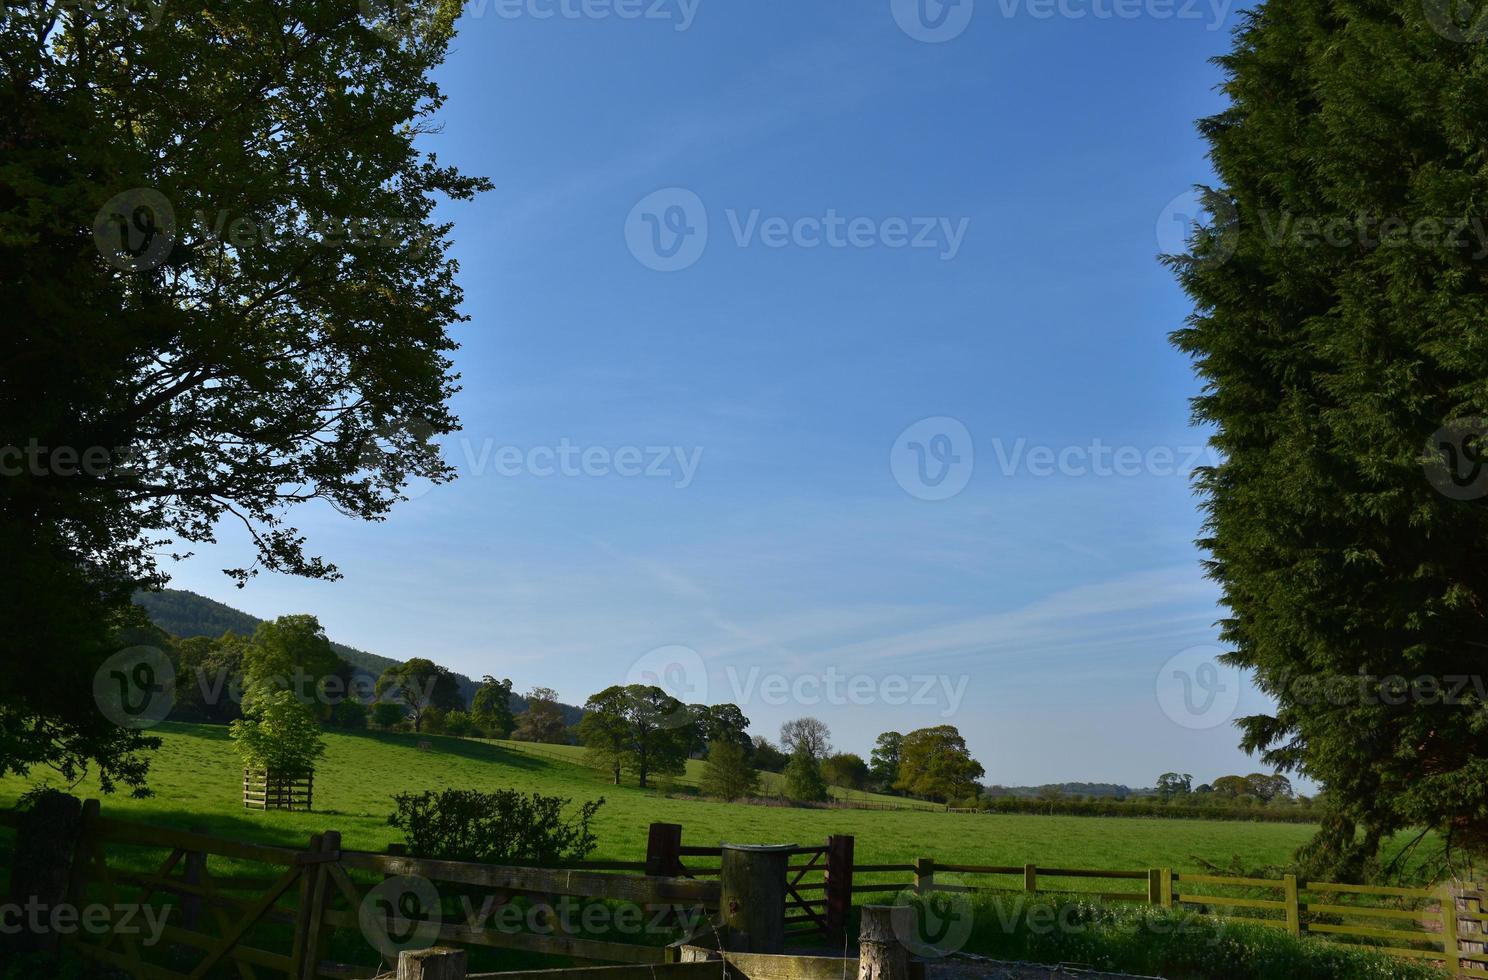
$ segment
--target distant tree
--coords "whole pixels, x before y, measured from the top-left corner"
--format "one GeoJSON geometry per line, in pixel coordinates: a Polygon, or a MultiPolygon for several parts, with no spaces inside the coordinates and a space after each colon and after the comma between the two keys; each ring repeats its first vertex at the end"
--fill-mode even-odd
{"type": "Polygon", "coordinates": [[[568,728],[558,701],[558,692],[548,687],[535,687],[524,696],[528,707],[516,719],[516,724],[511,737],[516,740],[554,744],[565,744],[569,743],[568,728]]]}
{"type": "Polygon", "coordinates": [[[1237,775],[1226,775],[1213,781],[1213,790],[1216,795],[1232,799],[1238,799],[1249,795],[1251,791],[1250,783],[1245,778],[1237,775]]]}
{"type": "Polygon", "coordinates": [[[183,720],[227,724],[239,717],[243,678],[243,657],[249,642],[242,636],[227,633],[217,638],[194,637],[181,640],[176,645],[175,665],[177,670],[176,699],[171,717],[183,720]]]}
{"type": "Polygon", "coordinates": [[[798,744],[784,770],[786,796],[792,800],[800,802],[819,802],[828,799],[827,785],[823,776],[820,763],[804,744],[798,744]]]}
{"type": "Polygon", "coordinates": [[[1290,782],[1285,776],[1278,774],[1253,773],[1245,777],[1249,794],[1264,803],[1270,803],[1277,800],[1288,801],[1293,798],[1293,789],[1290,782]]]}
{"type": "Polygon", "coordinates": [[[824,778],[829,785],[852,790],[862,790],[867,782],[869,771],[868,766],[860,756],[852,753],[840,753],[829,756],[821,765],[824,778]]]}
{"type": "Polygon", "coordinates": [[[230,734],[246,767],[284,775],[298,775],[312,770],[316,760],[324,753],[324,743],[314,710],[276,677],[250,673],[246,675],[241,717],[230,724],[230,734]]]}
{"type": "Polygon", "coordinates": [[[831,753],[830,732],[826,724],[813,717],[805,717],[786,722],[782,725],[780,734],[782,747],[786,752],[794,754],[798,749],[803,749],[815,760],[819,763],[831,753]]]}
{"type": "Polygon", "coordinates": [[[630,724],[626,717],[626,700],[623,687],[612,687],[591,697],[585,705],[586,713],[580,721],[577,732],[580,743],[585,746],[587,759],[591,764],[610,773],[614,785],[619,786],[631,752],[631,737],[630,724]]]}
{"type": "Polygon", "coordinates": [[[707,746],[723,741],[730,741],[742,747],[747,755],[752,753],[753,745],[747,731],[750,721],[738,706],[730,703],[714,705],[690,705],[689,709],[697,730],[697,738],[693,746],[694,755],[706,751],[707,746]]]}
{"type": "Polygon", "coordinates": [[[316,616],[301,614],[284,616],[258,625],[243,654],[243,673],[292,691],[302,704],[309,706],[318,719],[329,719],[333,704],[341,699],[339,692],[334,698],[328,693],[334,683],[342,683],[349,674],[349,668],[334,651],[316,616]]]}
{"type": "Polygon", "coordinates": [[[1176,797],[1190,795],[1193,777],[1189,774],[1170,773],[1163,773],[1158,779],[1156,787],[1159,798],[1164,802],[1169,802],[1176,797]]]}
{"type": "Polygon", "coordinates": [[[869,764],[871,779],[882,788],[890,789],[898,779],[903,735],[895,730],[879,734],[872,751],[869,764]]]}
{"type": "Polygon", "coordinates": [[[789,755],[780,751],[776,746],[763,736],[756,736],[753,741],[752,759],[755,767],[761,771],[778,773],[783,771],[789,760],[789,755]]]}
{"type": "Polygon", "coordinates": [[[363,730],[367,727],[368,719],[368,706],[353,698],[347,698],[340,701],[332,707],[328,724],[346,730],[363,730]]]}
{"type": "Polygon", "coordinates": [[[586,745],[612,768],[618,763],[638,776],[638,786],[646,787],[651,774],[682,774],[693,734],[684,725],[676,725],[676,719],[686,716],[686,706],[657,686],[634,684],[607,688],[588,699],[580,729],[586,745]]]}
{"type": "Polygon", "coordinates": [[[469,713],[459,710],[454,710],[447,713],[443,720],[443,730],[445,734],[460,737],[467,737],[475,734],[478,730],[474,720],[469,713]]]}
{"type": "Polygon", "coordinates": [[[986,771],[969,754],[964,739],[954,726],[943,725],[913,731],[904,736],[901,749],[900,777],[896,782],[895,787],[916,796],[939,801],[957,800],[976,794],[979,781],[986,771]]]}
{"type": "MultiPolygon", "coordinates": [[[[446,729],[445,725],[448,712],[436,705],[429,705],[424,710],[421,717],[423,732],[429,734],[446,734],[446,729]]],[[[416,721],[415,731],[420,731],[416,721]]]]}
{"type": "Polygon", "coordinates": [[[736,741],[721,739],[711,744],[700,781],[700,791],[705,795],[717,797],[729,801],[759,795],[759,775],[751,764],[748,754],[736,741]]]}
{"type": "Polygon", "coordinates": [[[415,732],[422,731],[425,712],[432,707],[446,711],[464,708],[458,684],[453,673],[425,658],[413,658],[408,661],[388,667],[376,682],[376,692],[379,698],[405,705],[412,720],[415,732]]]}
{"type": "Polygon", "coordinates": [[[508,738],[515,727],[515,720],[510,704],[512,692],[512,683],[510,679],[496,680],[492,675],[486,675],[473,695],[471,706],[471,715],[475,724],[488,737],[502,739],[508,738]]]}
{"type": "Polygon", "coordinates": [[[385,730],[390,730],[402,724],[408,718],[408,712],[405,704],[385,701],[376,701],[371,708],[371,717],[374,724],[385,730]]]}

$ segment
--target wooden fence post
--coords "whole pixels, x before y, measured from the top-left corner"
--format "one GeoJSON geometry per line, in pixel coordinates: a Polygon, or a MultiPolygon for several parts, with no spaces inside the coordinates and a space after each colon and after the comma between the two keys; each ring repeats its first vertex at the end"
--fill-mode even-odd
{"type": "MultiPolygon", "coordinates": [[[[17,826],[10,884],[10,901],[24,908],[33,902],[49,911],[67,902],[72,890],[74,861],[86,863],[86,842],[82,840],[83,804],[78,798],[58,792],[48,792],[37,797],[31,807],[21,814],[17,826]]],[[[24,928],[8,939],[5,945],[16,951],[56,951],[61,936],[53,929],[44,929],[37,933],[24,928]]]]}
{"type": "Polygon", "coordinates": [[[1171,910],[1174,906],[1175,901],[1173,884],[1174,878],[1171,868],[1159,868],[1159,902],[1162,907],[1171,910]]]}
{"type": "MultiPolygon", "coordinates": [[[[204,851],[192,850],[186,852],[184,860],[184,881],[191,886],[201,887],[206,867],[206,855],[204,851]]],[[[199,928],[202,905],[201,895],[187,893],[181,896],[181,925],[188,930],[195,931],[199,928]]],[[[206,834],[207,828],[199,826],[189,828],[191,833],[206,834]]]]}
{"type": "Polygon", "coordinates": [[[1037,882],[1038,874],[1036,866],[1032,864],[1027,864],[1024,868],[1024,889],[1027,894],[1037,894],[1037,882]]]}
{"type": "Polygon", "coordinates": [[[1301,926],[1298,882],[1295,875],[1288,874],[1283,877],[1283,885],[1287,930],[1292,936],[1297,937],[1301,935],[1301,926]]]}
{"type": "MultiPolygon", "coordinates": [[[[299,980],[303,976],[308,942],[308,930],[311,920],[311,906],[314,886],[318,865],[307,864],[302,867],[299,879],[291,957],[290,980],[299,980]]],[[[322,834],[311,835],[304,855],[308,856],[319,854],[322,844],[322,834]]]]}
{"type": "Polygon", "coordinates": [[[825,882],[826,918],[829,931],[834,939],[843,939],[845,935],[852,902],[853,860],[855,839],[850,835],[833,835],[828,838],[827,844],[825,882]]]}
{"type": "Polygon", "coordinates": [[[400,952],[397,967],[397,980],[465,980],[467,973],[467,953],[464,949],[434,947],[416,951],[405,950],[400,952]]]}
{"type": "Polygon", "coordinates": [[[1148,870],[1148,904],[1155,906],[1161,905],[1160,869],[1153,868],[1148,870]]]}
{"type": "Polygon", "coordinates": [[[681,837],[683,829],[681,825],[668,823],[655,822],[650,825],[648,835],[645,873],[650,876],[679,877],[684,873],[680,858],[681,837]]]}
{"type": "Polygon", "coordinates": [[[341,847],[341,833],[333,830],[320,835],[320,845],[313,865],[307,869],[306,876],[311,879],[309,906],[299,914],[305,921],[305,943],[301,977],[305,980],[314,980],[319,974],[319,964],[329,929],[324,922],[324,914],[331,902],[331,873],[327,865],[335,854],[338,858],[341,847]]]}
{"type": "Polygon", "coordinates": [[[934,858],[922,857],[915,860],[914,865],[915,882],[914,886],[916,894],[922,896],[933,890],[934,884],[935,867],[936,863],[934,858]]]}
{"type": "Polygon", "coordinates": [[[1482,956],[1488,948],[1484,941],[1484,917],[1483,908],[1484,886],[1466,882],[1459,888],[1454,896],[1459,922],[1457,931],[1459,954],[1459,963],[1466,962],[1474,963],[1475,967],[1463,967],[1463,969],[1473,969],[1488,970],[1488,965],[1479,964],[1475,961],[1461,961],[1462,955],[1482,956]]]}
{"type": "Polygon", "coordinates": [[[1450,882],[1442,886],[1442,895],[1440,903],[1443,929],[1444,964],[1450,976],[1457,977],[1462,972],[1461,946],[1458,934],[1458,902],[1457,893],[1450,882]]]}
{"type": "Polygon", "coordinates": [[[913,929],[912,918],[915,910],[908,906],[892,906],[864,905],[861,913],[858,980],[908,980],[909,972],[908,951],[901,941],[894,921],[896,916],[907,916],[909,921],[900,920],[899,927],[913,929]]]}
{"type": "Polygon", "coordinates": [[[724,938],[728,949],[737,952],[779,954],[783,952],[785,939],[786,880],[789,858],[794,845],[772,846],[723,845],[721,867],[721,910],[726,929],[724,938]]]}

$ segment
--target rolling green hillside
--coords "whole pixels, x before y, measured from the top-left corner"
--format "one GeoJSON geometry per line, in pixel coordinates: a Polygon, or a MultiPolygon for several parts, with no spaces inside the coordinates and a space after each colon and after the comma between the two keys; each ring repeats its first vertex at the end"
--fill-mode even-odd
{"type": "MultiPolygon", "coordinates": [[[[630,786],[612,787],[601,772],[494,744],[428,735],[433,751],[418,751],[418,735],[327,733],[327,752],[315,776],[316,813],[250,812],[241,806],[241,768],[224,727],[167,723],[154,730],[164,741],[151,769],[154,797],[138,801],[118,795],[103,799],[104,814],[182,828],[198,826],[222,836],[300,845],[314,832],[342,830],[348,848],[380,850],[400,838],[387,823],[395,793],[448,787],[540,791],[578,800],[606,798],[595,825],[600,841],[595,859],[638,860],[644,856],[647,826],[654,820],[683,824],[684,842],[707,845],[722,842],[818,842],[835,833],[855,834],[860,863],[904,862],[923,855],[950,862],[1019,866],[1025,863],[1134,870],[1158,865],[1197,871],[1201,860],[1225,864],[1237,856],[1246,868],[1286,863],[1294,849],[1315,831],[1309,826],[1145,819],[970,815],[930,812],[802,809],[671,798],[630,786]]],[[[11,776],[0,781],[0,806],[11,806],[30,784],[11,776]]],[[[90,779],[73,791],[81,795],[98,795],[90,779]]]]}
{"type": "MultiPolygon", "coordinates": [[[[177,638],[218,637],[227,632],[250,636],[262,620],[225,604],[186,590],[166,590],[136,593],[135,602],[143,608],[154,624],[177,638]]],[[[375,678],[399,661],[332,641],[331,646],[339,656],[361,672],[375,678]]],[[[478,682],[457,671],[454,675],[467,705],[474,694],[478,682]]],[[[566,724],[575,725],[583,715],[581,707],[562,705],[566,724]]],[[[519,713],[526,709],[526,700],[514,692],[511,703],[513,711],[519,713]]]]}

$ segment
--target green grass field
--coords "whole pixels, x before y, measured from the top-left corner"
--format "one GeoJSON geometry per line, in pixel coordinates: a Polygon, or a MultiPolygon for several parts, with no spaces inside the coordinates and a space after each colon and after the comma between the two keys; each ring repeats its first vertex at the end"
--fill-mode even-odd
{"type": "MultiPolygon", "coordinates": [[[[1134,869],[1162,866],[1195,871],[1202,860],[1225,865],[1235,858],[1247,868],[1282,864],[1313,831],[1309,826],[1178,820],[979,815],[930,812],[800,809],[669,798],[630,786],[610,786],[603,773],[495,744],[433,736],[433,752],[417,751],[418,735],[328,733],[326,754],[315,776],[315,813],[253,812],[241,806],[241,769],[225,727],[167,724],[156,730],[164,741],[152,765],[152,798],[137,801],[119,794],[103,799],[104,814],[180,828],[198,828],[223,836],[301,846],[313,832],[336,828],[351,849],[382,850],[400,837],[386,822],[395,793],[448,787],[537,791],[581,800],[607,798],[595,822],[600,844],[594,859],[638,860],[644,857],[647,825],[653,821],[676,822],[684,826],[684,844],[709,845],[721,842],[820,842],[833,833],[854,834],[859,863],[897,863],[928,855],[944,863],[1134,869]]],[[[0,781],[0,805],[10,806],[32,783],[12,776],[0,781]]],[[[96,786],[88,780],[72,792],[97,796],[96,786]]]]}

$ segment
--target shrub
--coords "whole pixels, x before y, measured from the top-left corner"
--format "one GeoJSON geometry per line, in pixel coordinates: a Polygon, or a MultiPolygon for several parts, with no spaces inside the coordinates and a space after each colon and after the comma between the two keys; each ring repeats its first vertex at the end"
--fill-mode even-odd
{"type": "Polygon", "coordinates": [[[384,701],[377,701],[372,708],[372,719],[377,726],[385,730],[391,730],[399,726],[405,721],[407,713],[405,707],[401,704],[384,701]]]}
{"type": "Polygon", "coordinates": [[[1072,961],[1096,969],[1167,977],[1173,980],[1443,980],[1444,974],[1429,966],[1322,939],[1293,937],[1280,930],[1179,910],[1167,910],[1150,906],[984,895],[978,896],[971,910],[973,926],[965,950],[1002,959],[1052,963],[1072,961]]]}
{"type": "Polygon", "coordinates": [[[561,865],[581,860],[595,849],[596,838],[589,826],[603,799],[583,803],[573,815],[565,820],[563,810],[570,800],[536,793],[525,795],[514,790],[482,791],[447,789],[437,793],[399,794],[393,798],[397,808],[387,821],[403,832],[411,855],[422,858],[502,864],[561,865]]]}
{"type": "Polygon", "coordinates": [[[325,750],[320,730],[310,708],[300,702],[292,690],[256,687],[243,700],[243,717],[231,723],[230,732],[246,768],[284,775],[299,775],[313,770],[315,762],[325,750]]]}

